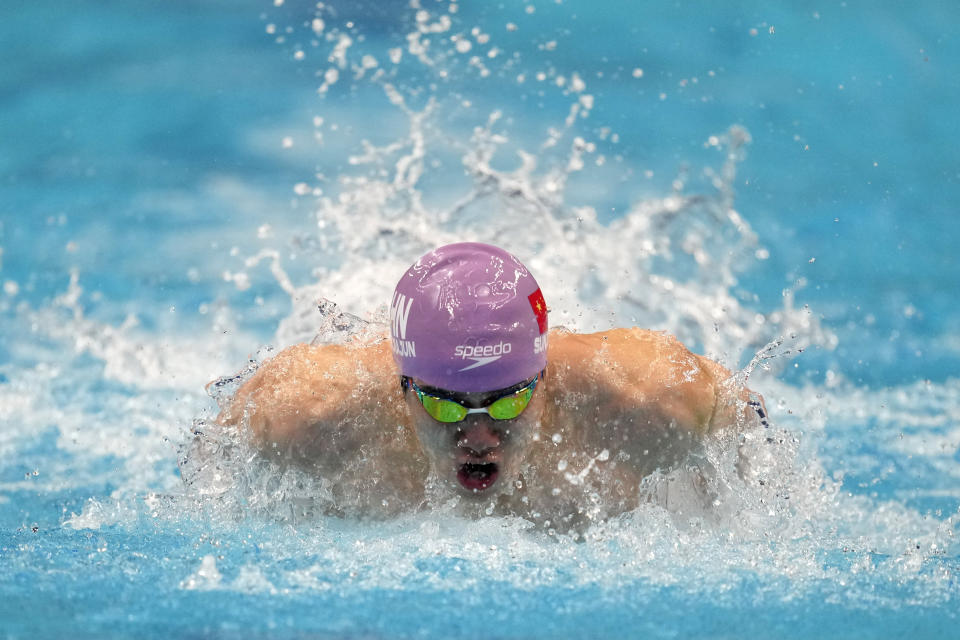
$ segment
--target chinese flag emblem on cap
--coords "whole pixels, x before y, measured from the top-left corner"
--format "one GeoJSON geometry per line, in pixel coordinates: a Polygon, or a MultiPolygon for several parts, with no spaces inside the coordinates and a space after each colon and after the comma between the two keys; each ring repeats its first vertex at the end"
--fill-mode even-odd
{"type": "Polygon", "coordinates": [[[547,309],[543,295],[539,287],[535,292],[529,295],[528,299],[537,319],[540,335],[546,332],[548,327],[547,318],[547,309]]]}

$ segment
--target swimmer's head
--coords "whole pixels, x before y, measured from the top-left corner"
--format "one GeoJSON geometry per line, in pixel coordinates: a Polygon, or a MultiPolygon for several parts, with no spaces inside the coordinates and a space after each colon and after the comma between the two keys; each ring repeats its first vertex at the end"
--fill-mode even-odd
{"type": "Polygon", "coordinates": [[[547,317],[545,301],[534,278],[518,259],[501,249],[480,243],[462,243],[444,246],[422,257],[404,274],[396,288],[391,306],[391,337],[393,351],[418,436],[436,474],[466,494],[483,496],[498,484],[498,491],[509,487],[520,472],[537,433],[544,406],[543,375],[546,364],[547,317]]]}
{"type": "Polygon", "coordinates": [[[419,440],[429,460],[433,474],[458,493],[482,498],[488,494],[509,491],[522,471],[537,438],[545,403],[543,374],[539,373],[532,378],[503,389],[486,392],[460,393],[430,387],[405,377],[405,398],[419,440]]]}
{"type": "Polygon", "coordinates": [[[402,374],[417,379],[430,386],[456,392],[481,392],[502,389],[531,378],[546,366],[547,309],[544,299],[536,280],[518,259],[502,249],[481,243],[458,243],[441,247],[421,257],[401,278],[395,289],[390,310],[393,355],[402,374]]]}

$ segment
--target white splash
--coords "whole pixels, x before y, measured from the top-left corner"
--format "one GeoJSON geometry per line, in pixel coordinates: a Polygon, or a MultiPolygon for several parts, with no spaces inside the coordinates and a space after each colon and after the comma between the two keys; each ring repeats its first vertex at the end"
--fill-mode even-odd
{"type": "MultiPolygon", "coordinates": [[[[215,393],[227,393],[256,368],[256,339],[237,326],[228,305],[219,307],[209,336],[161,335],[144,330],[134,317],[116,327],[87,317],[81,274],[73,273],[65,291],[49,308],[19,310],[17,318],[53,343],[49,363],[15,369],[2,363],[0,453],[14,460],[39,441],[64,456],[47,456],[36,474],[0,483],[0,502],[19,490],[56,491],[108,482],[120,488],[87,501],[79,514],[64,515],[64,525],[77,531],[150,524],[174,529],[194,518],[228,530],[263,535],[262,558],[229,567],[208,554],[184,568],[181,589],[256,593],[350,591],[420,587],[463,594],[495,580],[523,589],[596,585],[612,588],[639,582],[728,595],[760,576],[774,593],[788,580],[786,598],[844,581],[842,592],[859,606],[894,605],[905,587],[915,601],[931,604],[954,598],[955,578],[941,559],[956,556],[960,515],[924,513],[907,499],[957,493],[960,393],[957,381],[873,391],[837,379],[832,385],[797,388],[775,377],[795,353],[812,346],[831,349],[837,338],[786,290],[779,309],[757,310],[736,294],[739,273],[765,256],[764,246],[735,202],[736,172],[751,138],[738,126],[709,137],[707,145],[723,152],[717,166],[703,169],[713,190],[690,193],[680,177],[673,192],[638,200],[613,222],[604,222],[595,207],[569,205],[573,178],[591,170],[616,132],[596,134],[581,123],[596,116],[600,96],[586,95],[588,73],[543,74],[543,90],[569,96],[566,113],[531,143],[510,127],[511,114],[499,108],[476,117],[467,135],[447,125],[444,100],[397,81],[376,60],[442,74],[518,74],[504,45],[450,17],[415,7],[410,34],[375,51],[327,14],[304,26],[332,47],[317,77],[327,95],[369,82],[383,91],[383,108],[401,114],[407,126],[387,143],[355,140],[342,175],[295,187],[299,198],[318,194],[311,216],[295,239],[299,258],[318,265],[309,277],[297,277],[285,262],[285,233],[261,233],[262,248],[223,266],[234,286],[245,287],[268,280],[290,299],[291,309],[277,322],[273,348],[301,341],[337,341],[385,318],[385,304],[395,281],[413,259],[438,244],[467,239],[498,243],[524,259],[549,295],[551,323],[585,331],[629,323],[669,331],[732,367],[766,395],[773,428],[718,436],[688,468],[650,477],[642,488],[652,501],[631,513],[592,526],[580,539],[534,530],[530,522],[513,518],[463,519],[444,512],[408,514],[382,522],[352,522],[322,515],[333,500],[328,481],[270,467],[234,433],[208,440],[224,464],[203,469],[204,485],[184,490],[175,475],[176,447],[188,429],[205,428],[203,384],[242,368],[215,393]],[[898,501],[870,496],[827,470],[844,468],[882,479],[885,471],[871,468],[878,457],[834,461],[822,445],[841,430],[848,439],[874,439],[880,453],[928,462],[944,480],[941,487],[923,487],[898,501]],[[454,155],[465,181],[446,183],[435,164],[454,155]],[[108,391],[80,387],[89,380],[117,383],[108,391]],[[696,486],[693,471],[706,478],[706,487],[696,486]]],[[[275,204],[257,201],[249,190],[227,186],[222,188],[238,210],[253,206],[264,216],[275,204]]],[[[327,112],[315,126],[341,124],[327,112]]],[[[583,483],[594,462],[569,480],[583,483]]],[[[17,350],[18,362],[37,360],[17,350]]]]}

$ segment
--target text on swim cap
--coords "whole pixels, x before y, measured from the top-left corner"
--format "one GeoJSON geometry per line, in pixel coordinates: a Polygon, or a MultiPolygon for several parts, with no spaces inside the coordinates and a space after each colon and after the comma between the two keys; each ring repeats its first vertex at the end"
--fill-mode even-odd
{"type": "Polygon", "coordinates": [[[404,295],[396,291],[390,309],[390,314],[393,334],[396,338],[405,339],[410,312],[412,307],[413,299],[409,299],[404,295]]]}
{"type": "Polygon", "coordinates": [[[454,356],[462,359],[478,357],[484,357],[505,355],[510,353],[512,349],[511,343],[507,342],[501,342],[495,345],[486,345],[482,346],[476,345],[459,345],[455,347],[454,356]]]}
{"type": "Polygon", "coordinates": [[[402,357],[416,357],[415,341],[402,340],[395,338],[391,341],[392,352],[402,357]]]}
{"type": "Polygon", "coordinates": [[[547,347],[547,333],[539,336],[534,339],[534,354],[539,354],[546,351],[547,347]]]}

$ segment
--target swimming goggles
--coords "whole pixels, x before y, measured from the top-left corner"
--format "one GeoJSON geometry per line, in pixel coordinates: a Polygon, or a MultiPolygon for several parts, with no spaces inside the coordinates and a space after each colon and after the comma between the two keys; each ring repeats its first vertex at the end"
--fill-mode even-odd
{"type": "Polygon", "coordinates": [[[468,414],[485,413],[495,420],[509,420],[517,417],[527,408],[537,384],[543,373],[542,372],[516,390],[509,392],[493,400],[483,407],[469,408],[454,399],[441,397],[424,391],[410,377],[404,376],[400,380],[404,387],[412,389],[417,395],[422,405],[428,414],[437,421],[444,423],[453,423],[462,421],[468,414]]]}

